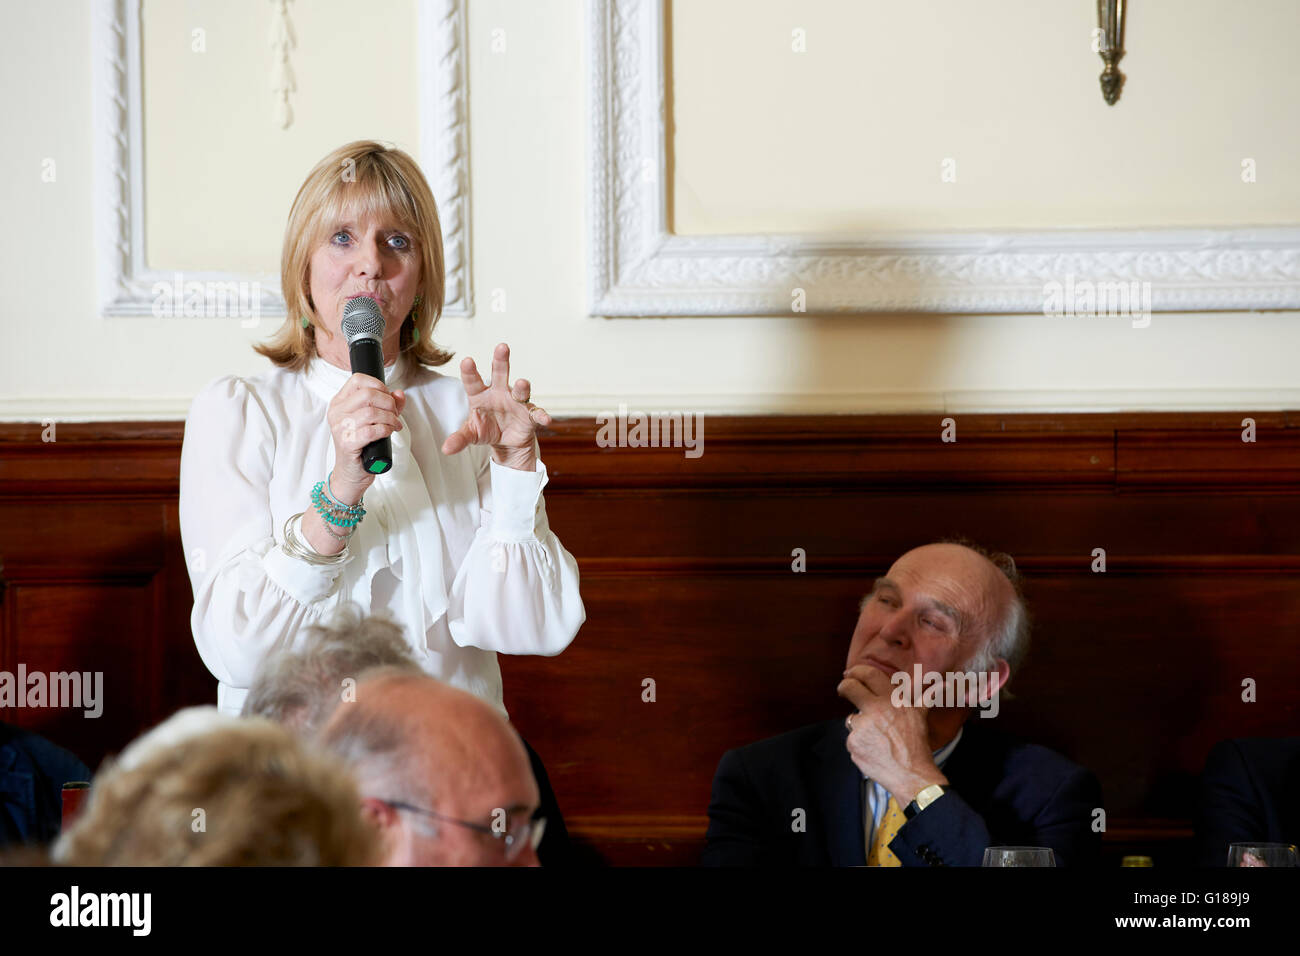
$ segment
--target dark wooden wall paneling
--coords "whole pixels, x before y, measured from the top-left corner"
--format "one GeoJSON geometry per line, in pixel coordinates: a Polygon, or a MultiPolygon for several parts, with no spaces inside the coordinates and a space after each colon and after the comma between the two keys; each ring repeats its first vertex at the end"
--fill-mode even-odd
{"type": "MultiPolygon", "coordinates": [[[[957,416],[957,442],[941,443],[939,416],[708,418],[702,458],[686,459],[682,449],[600,449],[591,420],[561,420],[543,439],[550,521],[581,566],[588,621],[575,644],[559,658],[503,658],[508,705],[517,724],[545,759],[573,832],[613,863],[691,863],[699,855],[712,772],[725,749],[846,711],[834,693],[861,592],[902,551],[928,540],[961,533],[1018,556],[1036,624],[1033,651],[999,720],[1099,771],[1109,810],[1108,853],[1142,850],[1167,863],[1183,860],[1196,775],[1211,743],[1223,737],[1299,733],[1296,626],[1300,618],[1300,433],[1293,413],[1256,414],[1257,442],[1241,442],[1242,414],[1186,414],[957,416]],[[1257,703],[1240,702],[1244,677],[1260,682],[1257,703]],[[1093,548],[1107,550],[1107,573],[1091,572],[1093,548]],[[795,547],[807,552],[807,573],[790,570],[795,547]],[[643,679],[656,681],[656,701],[642,701],[643,679]]],[[[213,700],[214,687],[189,637],[190,594],[177,527],[178,423],[61,424],[55,443],[42,443],[37,425],[0,425],[0,669],[104,670],[108,703],[99,721],[60,711],[16,711],[2,716],[70,746],[92,764],[179,706],[213,700]]]]}

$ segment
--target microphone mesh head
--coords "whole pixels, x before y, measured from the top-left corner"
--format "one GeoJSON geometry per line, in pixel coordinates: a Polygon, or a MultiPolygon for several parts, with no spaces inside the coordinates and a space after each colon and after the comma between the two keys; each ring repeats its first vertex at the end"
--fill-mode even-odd
{"type": "Polygon", "coordinates": [[[344,309],[342,321],[342,331],[349,345],[358,339],[369,338],[381,343],[386,326],[386,322],[378,305],[374,300],[364,296],[357,296],[348,300],[344,309]]]}

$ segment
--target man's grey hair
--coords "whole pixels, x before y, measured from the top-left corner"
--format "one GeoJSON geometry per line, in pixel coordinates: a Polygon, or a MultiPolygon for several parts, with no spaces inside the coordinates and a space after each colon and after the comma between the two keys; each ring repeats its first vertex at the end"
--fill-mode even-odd
{"type": "Polygon", "coordinates": [[[356,604],[344,604],[327,624],[308,626],[298,647],[274,652],[262,662],[245,700],[240,715],[266,717],[309,737],[320,729],[343,697],[346,680],[358,681],[362,674],[376,667],[390,667],[413,673],[424,673],[405,638],[402,627],[384,613],[365,615],[356,604]]]}
{"type": "MultiPolygon", "coordinates": [[[[407,724],[374,708],[351,705],[341,711],[321,731],[317,740],[324,748],[341,757],[350,769],[363,797],[372,797],[388,802],[403,802],[431,809],[436,799],[429,782],[431,775],[420,742],[407,724]]],[[[370,670],[366,676],[367,685],[382,680],[390,690],[394,687],[393,678],[400,683],[412,680],[436,680],[428,675],[416,675],[404,668],[382,667],[370,670]]],[[[438,834],[436,823],[423,815],[412,815],[412,827],[429,836],[438,834]]]]}
{"type": "Polygon", "coordinates": [[[1013,594],[1009,607],[994,631],[966,665],[968,669],[977,672],[993,672],[997,658],[1006,659],[1012,674],[1016,674],[1028,653],[1030,637],[1030,619],[1022,588],[1022,579],[1013,557],[1009,553],[992,551],[966,538],[949,538],[936,543],[959,545],[975,552],[986,559],[1001,571],[1011,585],[1013,594]]]}

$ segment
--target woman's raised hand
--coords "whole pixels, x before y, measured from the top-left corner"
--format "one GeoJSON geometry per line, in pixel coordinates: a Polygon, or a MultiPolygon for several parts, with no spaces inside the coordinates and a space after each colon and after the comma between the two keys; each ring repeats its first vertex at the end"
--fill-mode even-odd
{"type": "Polygon", "coordinates": [[[511,388],[509,382],[509,346],[501,342],[493,351],[491,385],[485,385],[472,358],[463,359],[460,367],[462,380],[470,406],[466,422],[446,440],[442,448],[443,454],[452,455],[475,443],[491,445],[493,457],[499,464],[525,471],[535,471],[534,437],[537,425],[550,425],[551,416],[530,402],[531,385],[526,379],[518,379],[511,388]]]}
{"type": "Polygon", "coordinates": [[[335,448],[335,465],[330,483],[331,493],[344,503],[355,504],[377,476],[366,471],[361,460],[361,452],[368,443],[387,437],[404,427],[399,418],[407,399],[401,390],[391,392],[377,378],[356,372],[346,382],[330,402],[327,418],[335,448]]]}

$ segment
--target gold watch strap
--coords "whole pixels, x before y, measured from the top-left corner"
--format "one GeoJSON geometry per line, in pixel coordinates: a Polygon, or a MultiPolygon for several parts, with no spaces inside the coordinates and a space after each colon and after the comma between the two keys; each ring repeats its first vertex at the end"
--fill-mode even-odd
{"type": "Polygon", "coordinates": [[[923,810],[945,793],[945,788],[941,785],[935,784],[926,787],[917,794],[914,802],[919,810],[923,810]]]}

